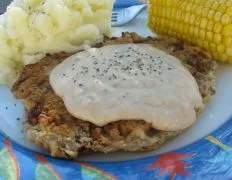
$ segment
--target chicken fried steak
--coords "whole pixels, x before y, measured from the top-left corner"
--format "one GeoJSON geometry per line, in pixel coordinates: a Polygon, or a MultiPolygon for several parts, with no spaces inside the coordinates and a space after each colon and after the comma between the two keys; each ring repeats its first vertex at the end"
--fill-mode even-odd
{"type": "MultiPolygon", "coordinates": [[[[151,124],[142,120],[119,120],[105,125],[101,127],[89,122],[76,118],[69,113],[66,108],[62,99],[55,94],[49,82],[49,74],[54,67],[72,54],[60,53],[58,54],[48,55],[38,63],[31,65],[27,65],[22,71],[20,76],[13,86],[12,90],[16,98],[23,99],[27,113],[27,135],[30,140],[50,151],[52,156],[70,159],[76,158],[79,153],[91,151],[110,152],[122,150],[125,151],[147,151],[156,149],[170,139],[180,134],[183,131],[163,131],[153,128],[151,124]]],[[[146,38],[141,37],[135,33],[123,33],[121,38],[106,38],[103,44],[98,44],[97,47],[100,47],[112,44],[139,43],[149,44],[170,54],[182,60],[183,64],[190,72],[196,80],[205,105],[210,100],[215,91],[215,74],[216,63],[211,60],[211,56],[203,50],[186,44],[181,41],[171,37],[160,37],[154,38],[150,37],[146,38]]],[[[203,109],[196,109],[198,115],[203,109]]]]}

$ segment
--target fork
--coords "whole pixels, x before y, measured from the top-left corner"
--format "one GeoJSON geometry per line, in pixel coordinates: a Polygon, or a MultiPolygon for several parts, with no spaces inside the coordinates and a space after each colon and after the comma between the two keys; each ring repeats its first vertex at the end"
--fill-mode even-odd
{"type": "Polygon", "coordinates": [[[141,5],[137,5],[126,8],[120,9],[114,9],[112,13],[111,25],[114,26],[121,26],[128,23],[134,19],[135,19],[138,14],[145,8],[147,7],[147,4],[143,4],[141,5]]]}

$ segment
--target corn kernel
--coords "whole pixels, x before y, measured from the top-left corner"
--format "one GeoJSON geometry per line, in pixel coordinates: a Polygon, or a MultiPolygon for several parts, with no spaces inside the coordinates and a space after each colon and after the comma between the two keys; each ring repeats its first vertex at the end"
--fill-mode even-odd
{"type": "Polygon", "coordinates": [[[191,12],[190,11],[193,5],[191,2],[187,4],[186,9],[187,12],[191,12]]]}
{"type": "Polygon", "coordinates": [[[164,18],[160,18],[160,23],[163,24],[165,23],[165,19],[164,18]]]}
{"type": "Polygon", "coordinates": [[[199,28],[198,27],[194,27],[194,36],[197,37],[199,33],[198,30],[199,32],[199,28]]]}
{"type": "Polygon", "coordinates": [[[203,45],[203,43],[201,39],[197,39],[197,43],[201,48],[203,45]]]}
{"type": "Polygon", "coordinates": [[[232,1],[230,0],[229,1],[227,0],[226,5],[227,7],[231,7],[232,5],[232,1]]]}
{"type": "Polygon", "coordinates": [[[160,16],[161,12],[161,8],[156,8],[157,15],[160,16]]]}
{"type": "Polygon", "coordinates": [[[200,26],[200,28],[205,29],[206,29],[208,20],[205,18],[204,17],[201,21],[200,26]]]}
{"type": "Polygon", "coordinates": [[[195,13],[197,14],[195,15],[201,15],[204,8],[203,6],[198,6],[198,7],[195,13]]]}
{"type": "Polygon", "coordinates": [[[228,54],[226,53],[222,53],[221,55],[220,53],[218,59],[223,62],[227,61],[228,57],[228,54]]]}
{"type": "Polygon", "coordinates": [[[211,9],[216,10],[218,10],[218,6],[219,6],[218,2],[215,2],[215,0],[211,7],[211,9]]]}
{"type": "Polygon", "coordinates": [[[232,7],[229,7],[226,12],[227,14],[232,16],[232,7]]]}
{"type": "Polygon", "coordinates": [[[223,41],[222,39],[224,45],[227,46],[227,47],[232,45],[232,37],[223,37],[223,41]]]}
{"type": "Polygon", "coordinates": [[[202,6],[205,7],[208,0],[202,0],[201,3],[202,6]]]}
{"type": "Polygon", "coordinates": [[[219,11],[222,13],[224,13],[225,12],[227,7],[226,6],[225,4],[220,4],[218,10],[219,11]]]}
{"type": "Polygon", "coordinates": [[[162,2],[159,0],[154,1],[156,2],[152,2],[158,6],[160,6],[162,2]]]}
{"type": "Polygon", "coordinates": [[[188,12],[185,17],[184,21],[186,24],[190,23],[190,16],[191,16],[190,12],[188,12]]]}
{"type": "Polygon", "coordinates": [[[195,15],[192,14],[190,17],[190,22],[189,20],[190,25],[193,25],[195,21],[195,15]]]}
{"type": "Polygon", "coordinates": [[[208,18],[211,19],[213,19],[215,12],[216,11],[210,10],[208,14],[208,18]]]}
{"type": "Polygon", "coordinates": [[[153,13],[154,15],[154,16],[158,14],[157,9],[158,8],[151,8],[152,15],[153,13]]]}
{"type": "Polygon", "coordinates": [[[172,31],[170,30],[168,30],[167,34],[170,36],[172,36],[172,31]]]}
{"type": "Polygon", "coordinates": [[[224,25],[226,25],[230,23],[231,23],[231,16],[227,15],[229,14],[224,14],[221,19],[221,23],[224,25]]]}
{"type": "Polygon", "coordinates": [[[178,26],[180,26],[176,23],[175,23],[173,28],[174,28],[175,31],[178,32],[178,26]]]}
{"type": "Polygon", "coordinates": [[[175,23],[174,21],[170,21],[170,27],[169,25],[170,29],[172,29],[175,23]]]}
{"type": "Polygon", "coordinates": [[[184,34],[188,34],[189,32],[189,26],[188,25],[184,25],[184,29],[183,32],[184,34]]]}
{"type": "Polygon", "coordinates": [[[211,8],[211,7],[214,2],[212,1],[207,1],[205,5],[205,7],[210,8],[211,8]]]}
{"type": "Polygon", "coordinates": [[[207,30],[212,31],[214,24],[214,22],[212,21],[208,21],[207,28],[207,30]]]}
{"type": "MultiPolygon", "coordinates": [[[[228,0],[220,0],[220,4],[221,3],[226,5],[226,2],[228,2],[228,0]]],[[[230,1],[231,0],[229,0],[229,1],[230,1]]]]}
{"type": "Polygon", "coordinates": [[[213,38],[213,33],[209,31],[207,32],[206,33],[206,37],[207,41],[212,42],[213,38]]]}
{"type": "Polygon", "coordinates": [[[201,2],[201,0],[195,0],[196,5],[197,4],[200,4],[201,2]]]}
{"type": "Polygon", "coordinates": [[[213,59],[216,59],[214,60],[218,59],[218,56],[217,51],[213,51],[212,54],[213,59]]]}
{"type": "Polygon", "coordinates": [[[220,23],[216,23],[214,26],[213,32],[214,31],[216,33],[220,33],[222,30],[222,25],[220,23]]]}
{"type": "Polygon", "coordinates": [[[193,38],[191,43],[196,44],[197,42],[196,43],[197,39],[195,38],[193,38]]]}
{"type": "Polygon", "coordinates": [[[180,25],[180,31],[178,32],[183,32],[183,31],[184,27],[183,29],[184,25],[182,22],[180,25]]]}
{"type": "Polygon", "coordinates": [[[181,13],[182,15],[181,11],[177,11],[176,18],[179,22],[181,18],[181,13]]]}
{"type": "Polygon", "coordinates": [[[192,11],[190,12],[195,14],[196,11],[198,7],[196,4],[194,4],[191,10],[192,11]]]}
{"type": "Polygon", "coordinates": [[[192,36],[194,32],[194,27],[192,25],[189,29],[190,36],[192,36]]]}
{"type": "Polygon", "coordinates": [[[213,41],[215,44],[219,44],[223,41],[222,40],[221,34],[219,34],[215,33],[214,36],[213,41]]]}
{"type": "Polygon", "coordinates": [[[232,56],[229,55],[227,61],[231,63],[232,61],[232,56]]]}
{"type": "Polygon", "coordinates": [[[217,22],[219,22],[221,20],[222,14],[221,12],[216,12],[214,16],[214,20],[217,22]]]}
{"type": "Polygon", "coordinates": [[[217,46],[217,52],[220,54],[222,54],[226,51],[224,46],[220,44],[217,46]]]}
{"type": "Polygon", "coordinates": [[[228,48],[226,51],[226,53],[230,56],[232,56],[232,48],[228,48]]]}
{"type": "Polygon", "coordinates": [[[176,8],[180,8],[182,3],[181,1],[177,1],[176,8]]]}
{"type": "Polygon", "coordinates": [[[199,35],[200,35],[200,39],[203,40],[204,40],[206,35],[206,31],[201,29],[199,35]]]}
{"type": "Polygon", "coordinates": [[[183,34],[182,37],[182,39],[186,39],[186,35],[183,34]]]}
{"type": "Polygon", "coordinates": [[[184,1],[181,6],[181,8],[180,6],[181,10],[185,11],[186,9],[187,3],[188,2],[184,1]]]}
{"type": "Polygon", "coordinates": [[[215,51],[216,49],[216,47],[214,43],[210,43],[209,46],[209,47],[211,51],[215,51]]]}
{"type": "Polygon", "coordinates": [[[203,43],[203,47],[206,49],[208,49],[209,46],[207,41],[204,41],[203,43]]]}
{"type": "Polygon", "coordinates": [[[196,16],[195,25],[196,26],[198,26],[199,28],[201,21],[201,17],[196,16]]]}
{"type": "Polygon", "coordinates": [[[228,36],[232,36],[232,24],[231,24],[229,25],[228,25],[224,27],[222,33],[224,34],[222,35],[228,36]]]}
{"type": "Polygon", "coordinates": [[[207,16],[209,13],[210,9],[208,8],[204,8],[202,11],[202,17],[207,17],[207,16]]]}
{"type": "Polygon", "coordinates": [[[176,13],[176,9],[173,8],[170,12],[171,17],[174,18],[176,13]]]}
{"type": "Polygon", "coordinates": [[[170,0],[167,0],[166,3],[168,7],[171,7],[173,3],[172,2],[174,1],[170,0]]]}

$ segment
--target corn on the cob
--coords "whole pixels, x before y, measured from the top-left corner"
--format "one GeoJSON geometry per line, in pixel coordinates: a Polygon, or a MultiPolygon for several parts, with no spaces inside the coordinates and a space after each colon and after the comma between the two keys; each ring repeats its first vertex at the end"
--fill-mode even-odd
{"type": "Polygon", "coordinates": [[[157,34],[173,36],[198,46],[204,48],[210,52],[215,60],[232,63],[232,0],[148,0],[148,15],[149,13],[148,27],[157,34]]]}

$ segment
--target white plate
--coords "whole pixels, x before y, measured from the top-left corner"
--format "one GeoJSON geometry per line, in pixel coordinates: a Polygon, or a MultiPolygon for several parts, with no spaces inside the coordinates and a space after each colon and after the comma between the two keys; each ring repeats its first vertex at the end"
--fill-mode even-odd
{"type": "MultiPolygon", "coordinates": [[[[217,92],[212,101],[207,107],[201,116],[196,124],[186,132],[177,138],[171,141],[164,146],[159,150],[154,152],[146,153],[128,153],[122,152],[106,154],[100,153],[95,153],[80,157],[80,160],[97,161],[117,161],[133,159],[150,156],[156,154],[164,153],[184,146],[189,144],[205,136],[222,125],[224,123],[232,116],[232,104],[231,106],[232,98],[232,65],[224,64],[219,64],[216,75],[216,84],[217,92]]],[[[31,149],[35,151],[44,152],[42,149],[35,146],[26,140],[25,135],[22,131],[22,125],[24,114],[24,108],[21,102],[15,99],[10,91],[10,89],[4,86],[0,86],[0,130],[3,132],[13,140],[25,147],[31,149]],[[18,120],[19,117],[22,120],[18,120]]],[[[151,36],[152,34],[146,27],[146,16],[143,12],[138,18],[131,23],[126,26],[114,28],[113,33],[115,36],[119,36],[123,32],[129,31],[138,33],[143,36],[151,36]]]]}

